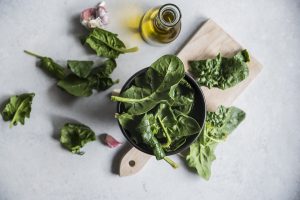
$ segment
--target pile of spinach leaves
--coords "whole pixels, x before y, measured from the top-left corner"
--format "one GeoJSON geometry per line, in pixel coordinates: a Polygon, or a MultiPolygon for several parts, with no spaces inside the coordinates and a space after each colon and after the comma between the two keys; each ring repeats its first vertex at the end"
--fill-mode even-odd
{"type": "Polygon", "coordinates": [[[55,62],[52,58],[41,56],[31,52],[25,50],[24,52],[40,59],[39,67],[47,73],[58,80],[57,85],[65,91],[71,95],[78,97],[84,97],[91,96],[94,90],[101,91],[106,90],[119,81],[117,80],[114,81],[110,76],[113,70],[117,67],[115,59],[107,59],[103,64],[99,66],[93,67],[94,62],[92,61],[67,60],[67,68],[65,68],[55,62]]]}
{"type": "MultiPolygon", "coordinates": [[[[84,44],[86,44],[95,51],[98,56],[108,58],[102,65],[94,67],[94,61],[78,60],[67,60],[67,67],[63,67],[57,63],[50,57],[39,55],[26,50],[24,52],[39,59],[39,67],[46,73],[57,80],[57,86],[71,95],[78,97],[85,97],[93,95],[93,90],[102,91],[107,89],[120,81],[118,80],[113,80],[110,76],[117,65],[115,59],[121,54],[138,51],[137,47],[127,49],[124,43],[119,39],[117,34],[98,28],[93,28],[84,40],[84,44]]],[[[66,123],[64,127],[61,130],[60,142],[64,147],[74,153],[82,155],[83,153],[80,149],[87,143],[95,140],[95,133],[88,127],[82,124],[66,123]]],[[[11,121],[11,127],[19,122],[24,125],[25,117],[29,118],[31,110],[31,103],[35,93],[29,93],[11,97],[1,114],[5,121],[11,121]]]]}
{"type": "Polygon", "coordinates": [[[209,88],[215,87],[224,90],[228,88],[232,87],[236,85],[243,80],[248,77],[249,73],[248,67],[246,63],[250,61],[250,56],[247,50],[242,50],[232,57],[230,58],[222,57],[220,53],[214,59],[198,60],[189,61],[190,69],[191,74],[192,74],[200,86],[205,86],[209,88]]]}
{"type": "Polygon", "coordinates": [[[94,62],[90,61],[68,60],[67,63],[68,70],[55,62],[52,58],[36,54],[25,50],[24,52],[30,55],[40,59],[40,68],[42,69],[51,76],[57,79],[58,81],[57,85],[65,91],[71,95],[78,97],[84,97],[91,96],[94,90],[101,91],[105,90],[109,88],[113,85],[119,82],[118,80],[111,80],[110,75],[116,67],[116,62],[114,59],[118,57],[121,54],[138,51],[138,47],[135,47],[127,49],[124,43],[119,39],[117,34],[108,31],[100,28],[93,28],[89,33],[84,39],[83,43],[89,45],[90,48],[95,51],[97,55],[103,57],[108,58],[103,65],[99,66],[93,68],[94,62]]]}
{"type": "Polygon", "coordinates": [[[175,167],[173,162],[170,163],[170,159],[166,158],[166,152],[174,151],[180,147],[185,143],[187,137],[199,133],[200,127],[196,120],[190,116],[194,103],[194,91],[188,82],[184,79],[185,73],[183,64],[180,59],[173,55],[165,55],[160,58],[151,65],[145,73],[135,78],[131,86],[118,96],[111,96],[112,101],[122,102],[124,105],[124,112],[116,115],[122,127],[129,132],[132,138],[137,144],[151,149],[158,160],[164,159],[175,167]]]}
{"type": "MultiPolygon", "coordinates": [[[[238,108],[232,107],[227,108],[221,105],[216,112],[208,112],[207,115],[204,130],[203,128],[200,136],[190,147],[188,155],[186,156],[186,160],[189,167],[194,168],[200,176],[207,180],[211,177],[211,166],[216,157],[214,153],[217,144],[225,140],[228,135],[245,119],[245,112],[238,108]]],[[[205,86],[209,88],[215,87],[224,90],[233,87],[249,76],[249,70],[247,64],[251,59],[247,50],[242,50],[230,58],[222,57],[220,53],[213,59],[189,61],[190,71],[200,86],[205,86]]]]}

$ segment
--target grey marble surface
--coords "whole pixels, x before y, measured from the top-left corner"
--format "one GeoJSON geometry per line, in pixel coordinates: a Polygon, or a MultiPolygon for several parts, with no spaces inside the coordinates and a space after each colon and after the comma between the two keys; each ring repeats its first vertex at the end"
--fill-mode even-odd
{"type": "Polygon", "coordinates": [[[158,162],[154,159],[150,160],[142,172],[134,176],[122,178],[113,173],[113,165],[124,148],[109,149],[98,141],[85,146],[86,155],[82,156],[73,155],[61,148],[59,142],[54,138],[62,124],[68,121],[79,121],[90,126],[97,134],[108,133],[126,143],[114,118],[115,106],[107,97],[111,90],[97,94],[89,98],[74,99],[61,91],[54,85],[54,80],[46,76],[35,66],[36,60],[24,54],[22,50],[27,49],[58,59],[61,63],[68,59],[98,59],[93,55],[89,54],[79,43],[78,37],[83,31],[78,22],[78,14],[84,8],[95,5],[97,1],[47,0],[0,0],[0,102],[5,101],[8,96],[23,92],[36,92],[31,117],[24,126],[19,126],[9,129],[8,124],[0,120],[0,200],[45,200],[152,199],[195,199],[210,200],[219,199],[244,200],[263,199],[281,200],[285,199],[292,200],[300,199],[300,106],[300,61],[299,57],[300,47],[300,1],[296,0],[214,1],[205,0],[171,1],[181,7],[183,28],[179,38],[172,44],[162,47],[151,47],[143,42],[136,31],[122,21],[131,19],[131,25],[135,25],[138,16],[149,8],[170,1],[122,0],[107,1],[111,22],[107,29],[120,33],[120,37],[130,46],[137,45],[141,48],[139,52],[122,56],[117,61],[119,65],[112,76],[122,80],[115,88],[119,88],[136,71],[147,66],[160,56],[167,53],[176,53],[191,35],[205,19],[212,18],[253,54],[264,66],[262,73],[233,104],[247,111],[247,118],[229,138],[216,149],[217,160],[213,163],[211,179],[207,182],[188,170],[178,156],[171,157],[183,165],[177,170],[173,170],[165,162],[158,162]]]}

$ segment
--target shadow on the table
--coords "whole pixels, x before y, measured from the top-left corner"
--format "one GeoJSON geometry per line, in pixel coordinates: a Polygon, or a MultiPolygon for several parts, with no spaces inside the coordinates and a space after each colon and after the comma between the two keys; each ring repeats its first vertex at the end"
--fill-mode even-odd
{"type": "Polygon", "coordinates": [[[97,137],[101,144],[106,145],[105,140],[107,134],[105,133],[103,133],[97,136],[97,137]]]}
{"type": "Polygon", "coordinates": [[[51,102],[52,102],[58,105],[62,105],[68,107],[66,106],[71,106],[80,98],[71,95],[64,91],[55,84],[57,83],[52,83],[54,84],[49,87],[47,94],[51,100],[51,102]]]}
{"type": "Polygon", "coordinates": [[[114,156],[112,160],[111,171],[114,175],[115,174],[119,175],[120,168],[120,164],[123,157],[132,147],[127,141],[126,143],[121,146],[120,147],[114,156]]]}
{"type": "Polygon", "coordinates": [[[0,99],[0,110],[2,111],[3,110],[5,106],[9,101],[10,96],[8,95],[3,95],[5,96],[1,96],[0,99]]]}
{"type": "Polygon", "coordinates": [[[123,28],[128,30],[134,37],[133,38],[137,40],[144,41],[144,40],[140,33],[141,31],[140,27],[141,25],[141,21],[143,17],[143,14],[137,13],[137,14],[130,16],[125,16],[123,20],[123,28]]]}
{"type": "MultiPolygon", "coordinates": [[[[125,144],[121,146],[121,147],[118,151],[113,158],[111,168],[111,173],[119,175],[120,173],[120,164],[122,159],[125,155],[132,147],[132,146],[130,143],[126,142],[125,144]]],[[[196,170],[189,167],[188,166],[186,163],[185,155],[189,152],[185,151],[186,152],[182,153],[184,155],[178,155],[180,159],[180,167],[184,167],[183,168],[191,173],[197,173],[196,170]]],[[[98,137],[105,137],[105,134],[101,135],[98,137]]],[[[156,161],[159,162],[165,162],[163,161],[156,161]]]]}
{"type": "Polygon", "coordinates": [[[69,34],[77,40],[80,44],[84,46],[85,52],[89,55],[93,54],[94,56],[95,54],[91,48],[87,48],[83,45],[84,43],[85,36],[87,36],[89,32],[80,22],[80,17],[79,15],[75,15],[70,19],[71,29],[69,30],[69,34]]]}
{"type": "MultiPolygon", "coordinates": [[[[86,115],[87,119],[96,119],[102,122],[107,123],[112,123],[116,122],[114,115],[116,111],[116,103],[115,103],[110,100],[111,94],[111,93],[110,89],[98,93],[96,92],[90,97],[76,97],[71,95],[64,91],[55,84],[53,84],[49,89],[47,94],[53,103],[57,105],[68,107],[72,106],[75,102],[85,98],[91,98],[98,99],[98,101],[90,101],[86,103],[90,104],[83,109],[78,110],[82,114],[86,115]]],[[[76,108],[74,108],[75,110],[76,112],[76,108]]]]}
{"type": "MultiPolygon", "coordinates": [[[[119,174],[120,168],[120,164],[123,157],[132,147],[127,141],[126,143],[121,145],[118,150],[114,156],[112,160],[111,168],[111,172],[114,174],[120,175],[119,174]]],[[[104,145],[107,145],[105,141],[106,135],[108,134],[104,133],[98,136],[98,140],[104,145]]]]}
{"type": "Polygon", "coordinates": [[[89,105],[88,105],[83,109],[80,110],[80,113],[84,115],[88,121],[89,119],[93,120],[96,120],[107,125],[115,125],[117,121],[114,116],[116,112],[116,103],[115,103],[110,100],[111,92],[112,89],[108,89],[107,91],[99,92],[100,93],[95,93],[90,97],[87,98],[97,99],[97,101],[91,101],[89,105]]]}
{"type": "MultiPolygon", "coordinates": [[[[91,97],[75,97],[71,95],[70,95],[55,85],[52,85],[48,91],[47,95],[48,95],[51,102],[57,105],[67,107],[71,107],[74,112],[79,112],[84,116],[87,121],[90,120],[96,120],[106,124],[109,124],[114,125],[117,121],[114,117],[116,110],[116,104],[110,100],[111,92],[110,90],[98,93],[93,94],[91,97]],[[77,101],[84,100],[82,99],[86,100],[86,105],[83,110],[82,107],[72,107],[72,105],[77,101]],[[89,99],[84,98],[99,99],[96,101],[89,101],[89,99]]],[[[75,120],[70,120],[73,121],[75,120]]]]}
{"type": "Polygon", "coordinates": [[[178,47],[175,51],[176,56],[189,41],[194,35],[202,26],[209,18],[202,16],[200,16],[196,18],[191,19],[193,20],[193,21],[189,23],[194,24],[196,25],[192,28],[194,29],[189,30],[189,35],[188,33],[186,38],[181,41],[183,41],[182,43],[178,45],[178,47]]]}

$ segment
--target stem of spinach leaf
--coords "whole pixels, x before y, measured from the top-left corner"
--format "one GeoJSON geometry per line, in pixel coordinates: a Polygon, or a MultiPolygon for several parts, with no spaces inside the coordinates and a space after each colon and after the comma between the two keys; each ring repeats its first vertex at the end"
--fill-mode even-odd
{"type": "Polygon", "coordinates": [[[111,96],[111,99],[112,101],[116,101],[126,103],[133,103],[145,100],[143,99],[136,99],[126,98],[118,96],[111,96]]]}
{"type": "Polygon", "coordinates": [[[122,49],[120,49],[118,50],[124,53],[133,52],[134,52],[138,51],[138,47],[132,47],[134,48],[124,49],[126,48],[122,49]]]}
{"type": "Polygon", "coordinates": [[[9,126],[9,128],[12,128],[16,120],[16,117],[19,116],[19,112],[29,97],[25,99],[24,99],[20,105],[17,109],[13,117],[9,126]]]}
{"type": "Polygon", "coordinates": [[[170,146],[172,142],[171,137],[170,137],[168,132],[165,126],[164,126],[162,121],[160,117],[158,117],[158,119],[159,123],[163,130],[165,137],[166,135],[167,141],[165,144],[162,144],[162,147],[166,147],[165,148],[170,146]]]}
{"type": "Polygon", "coordinates": [[[45,57],[40,55],[39,55],[29,51],[25,50],[24,49],[24,53],[26,53],[27,54],[41,59],[45,57]]]}
{"type": "Polygon", "coordinates": [[[176,169],[180,166],[179,165],[169,158],[165,156],[163,159],[175,169],[176,169]]]}

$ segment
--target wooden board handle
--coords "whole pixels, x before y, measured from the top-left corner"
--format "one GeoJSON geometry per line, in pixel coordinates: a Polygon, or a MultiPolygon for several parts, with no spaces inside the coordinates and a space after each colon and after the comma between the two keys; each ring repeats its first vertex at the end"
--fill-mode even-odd
{"type": "Polygon", "coordinates": [[[144,153],[133,147],[124,155],[124,156],[121,161],[119,171],[119,175],[122,176],[127,176],[135,174],[140,171],[143,167],[148,161],[148,160],[153,156],[145,153],[144,153]]]}

